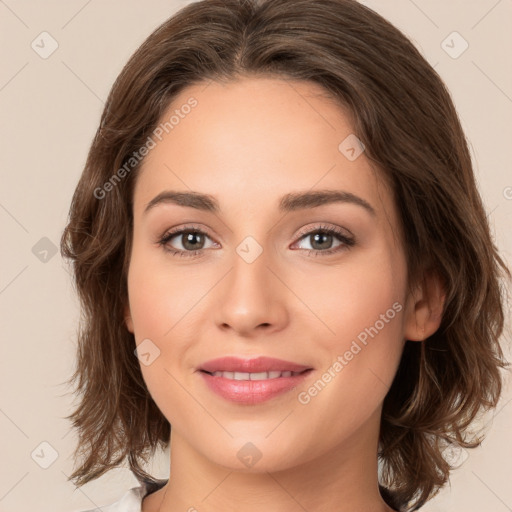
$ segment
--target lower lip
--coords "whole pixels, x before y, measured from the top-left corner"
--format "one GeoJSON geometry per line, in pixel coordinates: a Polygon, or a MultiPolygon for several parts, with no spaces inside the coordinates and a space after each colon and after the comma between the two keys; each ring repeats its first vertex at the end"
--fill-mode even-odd
{"type": "Polygon", "coordinates": [[[248,381],[235,380],[211,375],[203,371],[199,372],[210,389],[217,394],[227,400],[242,404],[256,404],[264,402],[284,393],[292,390],[306,378],[313,370],[308,370],[298,375],[287,377],[280,377],[271,379],[248,381]]]}

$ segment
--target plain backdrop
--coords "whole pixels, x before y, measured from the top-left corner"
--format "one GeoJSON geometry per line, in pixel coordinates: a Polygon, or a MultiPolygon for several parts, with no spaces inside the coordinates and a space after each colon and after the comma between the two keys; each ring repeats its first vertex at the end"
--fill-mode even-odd
{"type": "MultiPolygon", "coordinates": [[[[174,0],[125,1],[101,0],[0,0],[0,55],[1,162],[0,215],[1,234],[0,297],[2,338],[0,418],[1,444],[0,512],[69,512],[109,504],[138,483],[126,468],[120,468],[78,489],[65,478],[73,471],[72,453],[77,438],[64,417],[72,411],[73,398],[64,383],[73,369],[79,309],[68,271],[57,250],[74,188],[80,175],[110,87],[130,55],[156,27],[187,3],[174,0]]],[[[448,85],[469,141],[477,179],[497,244],[506,260],[511,264],[512,174],[512,73],[510,55],[512,48],[512,0],[367,0],[363,2],[380,13],[408,35],[448,85]]],[[[463,464],[451,474],[451,483],[422,511],[506,512],[512,510],[512,391],[508,377],[505,392],[495,414],[486,420],[488,435],[482,447],[456,455],[463,464]]],[[[168,477],[168,452],[156,458],[150,470],[163,479],[168,477]]],[[[510,346],[505,346],[510,360],[510,346]]]]}

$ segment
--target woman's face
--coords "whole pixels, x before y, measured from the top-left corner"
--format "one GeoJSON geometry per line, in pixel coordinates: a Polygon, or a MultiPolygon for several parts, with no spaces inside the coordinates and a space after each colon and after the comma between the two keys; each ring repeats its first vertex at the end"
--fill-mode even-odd
{"type": "Polygon", "coordinates": [[[344,110],[326,97],[319,85],[265,78],[245,78],[227,85],[202,83],[183,90],[161,121],[169,123],[155,132],[134,190],[134,233],[128,279],[129,305],[126,314],[127,326],[135,335],[143,377],[155,402],[180,437],[202,457],[226,467],[254,471],[278,470],[293,467],[319,456],[369,446],[375,451],[382,403],[396,371],[414,307],[406,295],[406,263],[391,193],[372,168],[357,142],[344,110]],[[292,371],[285,363],[230,367],[222,362],[207,368],[241,373],[209,375],[202,371],[208,361],[227,356],[248,360],[264,356],[299,365],[308,370],[297,377],[263,371],[292,371]],[[166,237],[174,229],[190,232],[166,237]]]}

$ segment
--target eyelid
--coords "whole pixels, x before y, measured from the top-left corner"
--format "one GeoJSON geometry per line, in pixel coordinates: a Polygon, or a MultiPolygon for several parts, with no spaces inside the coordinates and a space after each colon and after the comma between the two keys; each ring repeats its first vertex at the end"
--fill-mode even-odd
{"type": "MultiPolygon", "coordinates": [[[[321,223],[314,226],[309,225],[302,228],[299,231],[293,238],[299,238],[311,234],[317,231],[326,231],[331,230],[337,232],[346,234],[347,238],[355,238],[352,232],[346,228],[335,225],[330,225],[326,223],[321,223]]],[[[198,224],[190,223],[166,230],[163,235],[157,237],[156,243],[162,239],[162,238],[172,234],[177,234],[183,231],[196,231],[209,236],[211,238],[213,238],[208,228],[198,224]]]]}
{"type": "MultiPolygon", "coordinates": [[[[154,243],[164,246],[168,243],[168,241],[176,236],[183,234],[185,232],[190,232],[199,233],[204,235],[213,240],[215,239],[210,233],[209,229],[199,225],[191,223],[193,224],[180,225],[166,230],[162,235],[158,236],[154,243]]],[[[181,250],[176,249],[177,252],[180,252],[181,250]]],[[[194,251],[187,251],[186,252],[191,253],[194,251]]],[[[204,250],[203,248],[198,251],[204,250]]]]}
{"type": "Polygon", "coordinates": [[[348,238],[355,238],[351,231],[343,227],[335,225],[331,225],[327,223],[322,223],[312,226],[310,225],[300,229],[295,237],[300,238],[305,235],[309,235],[318,231],[333,231],[348,238]]]}
{"type": "Polygon", "coordinates": [[[166,229],[162,235],[157,236],[156,243],[167,237],[173,235],[180,234],[185,231],[198,232],[206,235],[213,239],[210,230],[202,225],[192,223],[188,223],[183,225],[179,225],[172,228],[166,229]]]}
{"type": "MultiPolygon", "coordinates": [[[[347,229],[337,225],[330,225],[326,223],[321,223],[314,226],[304,226],[294,237],[295,241],[293,242],[292,246],[296,244],[306,237],[320,232],[329,234],[338,238],[341,243],[338,247],[324,250],[312,249],[300,249],[303,251],[308,251],[308,256],[312,253],[321,256],[326,256],[346,250],[356,244],[356,237],[347,229]]],[[[210,234],[208,228],[193,224],[188,224],[172,228],[166,231],[157,239],[156,243],[175,256],[179,256],[192,257],[202,253],[206,250],[205,248],[189,251],[185,251],[180,249],[168,248],[167,245],[171,239],[186,232],[192,232],[204,235],[211,239],[218,244],[210,234]]]]}
{"type": "Polygon", "coordinates": [[[356,237],[347,229],[337,225],[328,225],[323,223],[314,227],[306,227],[301,229],[298,235],[296,235],[297,239],[292,245],[299,243],[304,239],[317,233],[324,233],[337,238],[340,243],[340,245],[336,247],[324,250],[312,249],[302,249],[303,251],[307,251],[308,257],[313,256],[327,257],[332,255],[336,255],[349,249],[356,245],[356,237]]]}

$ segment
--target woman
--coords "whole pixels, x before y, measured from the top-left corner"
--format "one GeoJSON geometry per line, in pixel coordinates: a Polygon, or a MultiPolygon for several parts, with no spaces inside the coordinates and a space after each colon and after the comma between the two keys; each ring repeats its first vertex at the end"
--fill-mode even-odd
{"type": "Polygon", "coordinates": [[[501,369],[505,364],[498,341],[505,321],[499,279],[511,276],[492,241],[462,128],[443,82],[405,36],[376,13],[352,0],[209,0],[188,5],[151,34],[126,65],[112,89],[71,206],[69,222],[62,237],[62,253],[72,261],[84,313],[75,375],[82,403],[70,417],[80,436],[76,455],[83,460],[70,478],[80,486],[126,461],[141,485],[129,491],[109,510],[155,512],[194,511],[417,511],[447,481],[450,468],[445,448],[477,446],[481,440],[467,432],[478,412],[495,406],[501,393],[501,369]],[[170,480],[156,481],[142,466],[157,448],[170,447],[170,480]]]}

